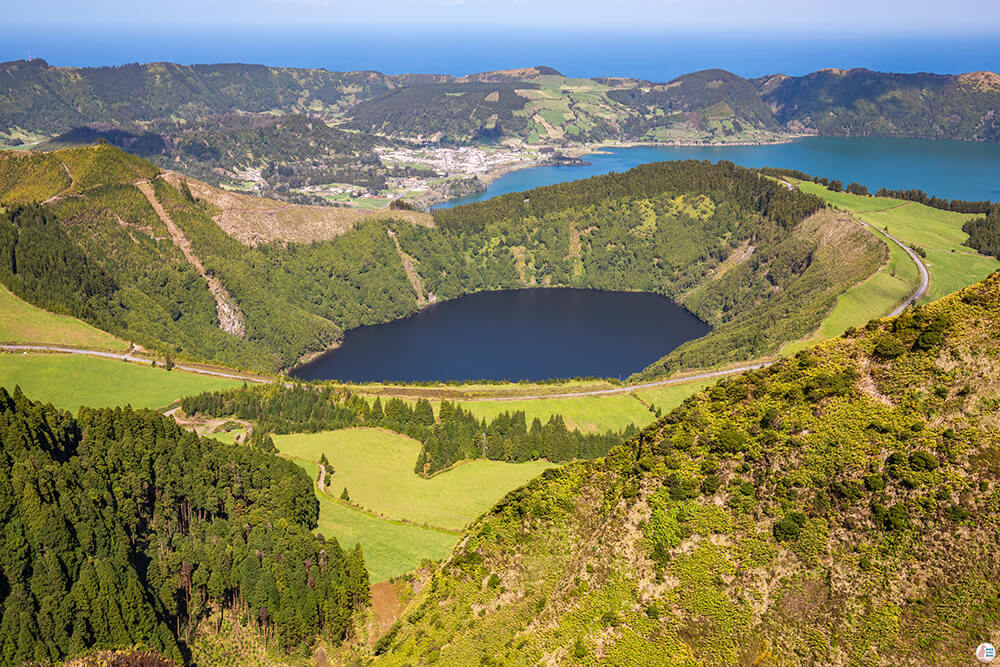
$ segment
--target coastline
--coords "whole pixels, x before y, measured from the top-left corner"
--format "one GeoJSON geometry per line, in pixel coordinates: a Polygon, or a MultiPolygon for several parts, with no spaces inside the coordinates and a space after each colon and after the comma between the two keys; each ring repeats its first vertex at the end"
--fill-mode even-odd
{"type": "MultiPolygon", "coordinates": [[[[750,147],[788,144],[801,139],[816,136],[815,134],[805,133],[784,135],[772,141],[681,141],[659,142],[639,141],[605,142],[559,146],[548,144],[525,145],[525,147],[537,152],[547,148],[557,151],[567,158],[581,159],[589,155],[607,153],[608,149],[649,147],[654,148],[705,147],[750,147]]],[[[527,160],[509,163],[482,173],[469,175],[484,185],[482,192],[497,179],[514,172],[532,168],[550,166],[586,166],[569,164],[559,165],[548,159],[541,160],[527,160]]],[[[435,196],[425,197],[422,202],[429,210],[439,205],[468,195],[457,197],[445,197],[436,192],[435,196]]]]}

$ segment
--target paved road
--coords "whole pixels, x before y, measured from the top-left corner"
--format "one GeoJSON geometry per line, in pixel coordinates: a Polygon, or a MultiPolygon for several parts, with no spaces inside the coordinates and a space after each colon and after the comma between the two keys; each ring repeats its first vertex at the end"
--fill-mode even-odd
{"type": "Polygon", "coordinates": [[[889,314],[888,317],[895,317],[902,313],[905,308],[915,303],[925,295],[929,287],[929,274],[925,265],[919,256],[910,247],[900,240],[883,230],[879,230],[874,226],[868,223],[863,223],[872,229],[876,230],[894,242],[906,252],[915,263],[920,274],[921,283],[915,292],[906,300],[889,314]]]}
{"type": "MultiPolygon", "coordinates": [[[[122,353],[117,353],[67,347],[53,346],[8,344],[1,344],[0,349],[10,352],[27,351],[64,353],[106,358],[145,364],[149,364],[153,360],[122,353]]],[[[180,364],[175,364],[173,369],[194,373],[258,383],[268,383],[274,380],[233,372],[217,371],[199,367],[180,364]]]]}
{"type": "Polygon", "coordinates": [[[708,379],[737,374],[756,369],[768,367],[772,362],[754,364],[722,370],[712,371],[675,378],[600,390],[519,396],[472,398],[464,399],[460,398],[452,399],[457,402],[485,402],[531,400],[554,398],[554,399],[593,396],[628,393],[632,391],[668,385],[680,384],[692,381],[708,379]]]}

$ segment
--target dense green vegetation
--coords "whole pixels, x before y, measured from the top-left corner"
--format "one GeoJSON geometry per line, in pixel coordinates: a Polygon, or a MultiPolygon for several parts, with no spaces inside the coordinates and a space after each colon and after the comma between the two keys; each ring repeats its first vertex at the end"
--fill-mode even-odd
{"type": "Polygon", "coordinates": [[[1000,275],[892,320],[878,321],[774,365],[706,388],[601,461],[576,463],[549,472],[501,500],[491,513],[471,527],[449,560],[409,605],[406,615],[374,650],[378,663],[533,664],[547,659],[576,664],[751,664],[755,662],[846,664],[953,664],[986,637],[998,621],[997,519],[1000,496],[995,405],[1000,388],[991,369],[999,356],[995,332],[1000,318],[1000,275]]]}
{"type": "Polygon", "coordinates": [[[881,73],[860,68],[848,70],[822,70],[799,78],[780,75],[766,76],[753,81],[760,91],[763,102],[775,110],[774,120],[788,128],[805,127],[825,135],[910,137],[996,141],[1000,140],[1000,123],[993,112],[1000,94],[1000,77],[989,72],[955,75],[881,73]]]}
{"type": "Polygon", "coordinates": [[[6,664],[47,663],[95,649],[147,645],[180,662],[188,653],[187,643],[199,633],[211,632],[214,620],[233,615],[289,652],[306,650],[319,635],[335,642],[344,638],[354,612],[368,602],[368,579],[360,549],[345,552],[335,540],[319,540],[309,532],[317,526],[318,508],[310,479],[296,466],[259,447],[227,446],[182,430],[173,421],[151,411],[82,408],[77,417],[0,388],[0,518],[5,526],[0,542],[0,658],[6,664]]]}
{"type": "Polygon", "coordinates": [[[346,391],[327,388],[269,386],[204,393],[183,398],[180,405],[186,414],[219,417],[234,415],[239,418],[256,420],[259,431],[282,434],[341,429],[354,426],[377,426],[408,435],[422,443],[415,462],[407,462],[417,474],[431,475],[447,468],[460,460],[481,458],[511,462],[522,462],[544,458],[552,463],[601,456],[636,431],[631,424],[622,431],[608,431],[599,434],[570,431],[560,415],[554,415],[544,422],[537,417],[528,424],[523,411],[503,412],[488,422],[456,404],[442,400],[436,416],[430,402],[424,398],[412,403],[392,397],[383,403],[379,396],[372,402],[346,391]]]}
{"type": "Polygon", "coordinates": [[[286,370],[306,354],[322,351],[339,340],[344,329],[400,318],[417,310],[417,298],[390,232],[411,259],[423,292],[444,300],[480,290],[539,285],[658,292],[674,299],[717,328],[708,337],[685,345],[647,371],[647,378],[681,367],[706,366],[766,354],[816,328],[838,294],[868,276],[883,260],[879,243],[845,222],[814,215],[824,203],[731,163],[686,162],[645,165],[628,171],[534,190],[435,213],[436,229],[387,219],[366,222],[329,241],[306,244],[270,243],[248,248],[223,232],[212,218],[216,209],[156,176],[156,167],[105,144],[29,158],[0,157],[0,196],[11,205],[0,217],[0,281],[19,297],[52,311],[73,315],[114,334],[160,352],[264,371],[286,370]],[[151,178],[152,198],[181,230],[194,256],[230,295],[245,324],[245,336],[235,336],[220,329],[217,301],[136,183],[151,178]],[[31,172],[69,173],[76,197],[55,196],[67,186],[60,182],[30,197],[23,189],[22,164],[31,172]],[[43,207],[28,202],[51,197],[43,207]]]}
{"type": "Polygon", "coordinates": [[[426,290],[448,299],[472,288],[495,288],[530,284],[657,292],[672,298],[715,327],[712,334],[685,344],[638,376],[647,379],[679,368],[707,366],[772,353],[786,340],[799,338],[817,327],[840,293],[870,275],[883,260],[884,246],[848,222],[812,215],[824,207],[820,199],[793,190],[732,163],[678,162],[641,165],[627,172],[545,187],[433,213],[440,232],[411,228],[399,231],[399,241],[415,263],[426,290]]]}
{"type": "Polygon", "coordinates": [[[527,100],[518,94],[515,89],[535,89],[537,85],[524,82],[512,83],[476,83],[455,84],[436,83],[403,87],[359,104],[351,110],[350,127],[379,134],[404,135],[436,140],[442,143],[466,143],[470,141],[495,139],[505,135],[523,135],[528,125],[526,117],[514,114],[525,106],[527,100]]]}
{"type": "Polygon", "coordinates": [[[973,219],[963,225],[962,230],[970,236],[965,244],[984,254],[1000,258],[1000,204],[993,207],[985,217],[973,219]]]}

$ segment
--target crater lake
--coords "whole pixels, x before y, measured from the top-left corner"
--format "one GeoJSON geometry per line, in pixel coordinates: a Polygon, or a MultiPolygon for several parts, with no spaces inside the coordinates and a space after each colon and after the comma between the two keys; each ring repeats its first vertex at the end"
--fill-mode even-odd
{"type": "Polygon", "coordinates": [[[532,288],[516,290],[482,292],[431,305],[408,318],[346,331],[342,345],[293,371],[292,376],[308,380],[373,381],[496,380],[538,380],[580,377],[628,377],[684,343],[707,334],[711,328],[682,307],[660,295],[565,288],[532,288]]]}

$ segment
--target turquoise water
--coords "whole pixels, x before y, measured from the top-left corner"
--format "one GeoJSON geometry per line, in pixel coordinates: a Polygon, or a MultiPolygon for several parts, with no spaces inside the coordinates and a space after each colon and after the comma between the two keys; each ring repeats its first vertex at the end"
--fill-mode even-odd
{"type": "Polygon", "coordinates": [[[921,189],[931,194],[951,199],[1000,201],[1000,144],[928,140],[810,137],[783,144],[760,146],[635,147],[627,148],[611,148],[586,156],[589,166],[547,166],[513,172],[494,181],[484,193],[450,201],[442,206],[451,206],[555,183],[581,179],[614,171],[621,172],[640,164],[657,161],[694,159],[711,161],[728,160],[747,167],[770,166],[797,169],[813,175],[842,180],[844,184],[854,181],[864,184],[874,191],[880,187],[895,189],[921,189]]]}

